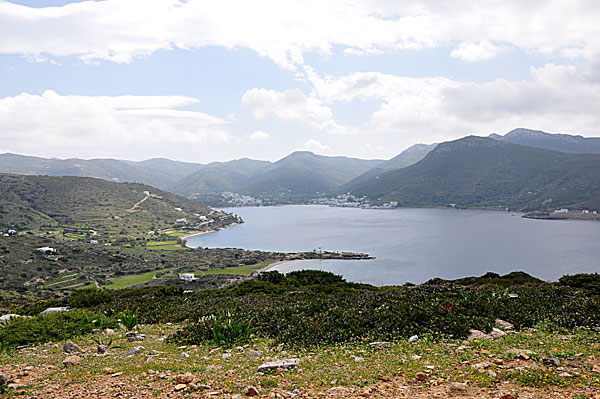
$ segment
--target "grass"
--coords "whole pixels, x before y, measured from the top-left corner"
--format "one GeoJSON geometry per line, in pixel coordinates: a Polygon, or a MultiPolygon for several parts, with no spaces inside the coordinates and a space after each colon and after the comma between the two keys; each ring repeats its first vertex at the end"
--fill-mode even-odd
{"type": "Polygon", "coordinates": [[[269,260],[267,261],[263,261],[253,265],[248,265],[233,267],[229,267],[221,269],[213,269],[201,271],[196,271],[195,274],[197,276],[208,275],[223,274],[238,275],[242,275],[246,276],[251,274],[255,271],[263,268],[274,262],[269,260]]]}
{"type": "Polygon", "coordinates": [[[129,275],[119,277],[111,279],[112,283],[104,288],[111,289],[117,289],[126,288],[135,285],[144,283],[153,279],[154,275],[161,272],[171,271],[173,268],[165,268],[167,269],[158,270],[145,273],[141,274],[129,275]]]}

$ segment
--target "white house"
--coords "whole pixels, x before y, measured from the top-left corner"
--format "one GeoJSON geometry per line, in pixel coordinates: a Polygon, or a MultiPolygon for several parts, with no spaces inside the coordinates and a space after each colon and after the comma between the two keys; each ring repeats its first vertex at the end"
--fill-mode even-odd
{"type": "Polygon", "coordinates": [[[15,236],[17,235],[17,231],[13,229],[9,229],[7,232],[8,236],[15,236]]]}
{"type": "Polygon", "coordinates": [[[146,196],[150,196],[150,192],[149,191],[145,191],[142,193],[146,196]]]}
{"type": "Polygon", "coordinates": [[[192,281],[197,279],[194,274],[195,273],[180,273],[179,276],[180,279],[186,281],[192,281]]]}
{"type": "Polygon", "coordinates": [[[181,219],[177,219],[176,222],[177,223],[187,223],[187,219],[185,218],[179,218],[181,219]]]}
{"type": "Polygon", "coordinates": [[[98,244],[98,241],[96,240],[90,240],[90,244],[98,244]]]}
{"type": "Polygon", "coordinates": [[[177,207],[173,209],[175,209],[175,210],[180,212],[184,210],[183,209],[178,207],[177,207]]]}

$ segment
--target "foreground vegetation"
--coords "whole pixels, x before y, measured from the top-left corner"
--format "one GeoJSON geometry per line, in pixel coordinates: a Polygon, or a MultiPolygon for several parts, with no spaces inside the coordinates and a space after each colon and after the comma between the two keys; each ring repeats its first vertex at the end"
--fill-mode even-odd
{"type": "Polygon", "coordinates": [[[260,280],[249,280],[231,288],[185,293],[180,288],[156,287],[112,291],[89,288],[75,291],[64,304],[76,310],[39,317],[39,311],[57,303],[40,302],[18,309],[21,314],[34,317],[12,319],[0,329],[0,369],[14,381],[6,395],[24,394],[58,398],[92,389],[99,398],[119,393],[139,397],[165,397],[169,395],[210,394],[215,397],[244,397],[251,385],[263,396],[334,397],[429,397],[464,389],[475,397],[511,395],[540,399],[552,392],[568,397],[592,398],[600,385],[600,299],[598,295],[599,275],[566,276],[557,284],[544,283],[520,272],[501,277],[493,274],[451,282],[437,279],[420,286],[378,287],[349,283],[331,273],[307,271],[282,275],[276,272],[262,273],[260,280]],[[465,340],[471,328],[489,332],[499,318],[514,324],[515,331],[465,340]],[[297,368],[257,373],[257,367],[267,361],[297,357],[300,363],[297,368]],[[82,350],[77,364],[61,365],[70,354],[63,354],[62,341],[72,339],[82,350]],[[141,341],[128,339],[124,333],[133,330],[141,341]],[[95,354],[98,344],[106,346],[107,354],[95,354]],[[17,351],[16,345],[29,345],[17,351]]]}

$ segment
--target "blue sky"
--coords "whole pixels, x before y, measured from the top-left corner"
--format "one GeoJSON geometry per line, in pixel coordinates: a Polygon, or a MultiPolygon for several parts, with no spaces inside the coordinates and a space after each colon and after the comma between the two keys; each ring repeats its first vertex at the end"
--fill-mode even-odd
{"type": "Polygon", "coordinates": [[[323,154],[389,159],[413,144],[439,142],[473,134],[505,133],[517,126],[598,137],[600,98],[600,27],[600,6],[591,1],[476,2],[379,0],[293,1],[222,2],[117,0],[75,2],[63,0],[0,1],[0,150],[49,157],[108,157],[134,160],[161,157],[198,162],[234,159],[244,157],[275,160],[301,148],[323,154]]]}

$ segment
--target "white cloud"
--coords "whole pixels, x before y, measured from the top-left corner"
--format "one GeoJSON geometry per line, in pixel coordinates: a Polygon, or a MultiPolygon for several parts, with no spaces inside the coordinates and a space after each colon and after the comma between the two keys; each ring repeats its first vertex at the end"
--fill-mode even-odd
{"type": "Polygon", "coordinates": [[[208,46],[220,46],[228,48],[248,48],[284,67],[292,68],[303,63],[306,51],[330,55],[335,45],[345,48],[346,53],[369,54],[400,50],[417,50],[461,43],[453,55],[465,60],[480,59],[498,54],[498,46],[491,43],[500,43],[531,53],[540,53],[568,57],[592,57],[600,52],[600,23],[600,3],[591,1],[556,0],[551,1],[535,0],[528,1],[514,0],[479,2],[424,0],[334,0],[325,2],[316,0],[258,0],[254,1],[228,0],[209,2],[198,0],[167,0],[163,1],[129,0],[88,1],[56,7],[32,8],[0,0],[0,52],[38,56],[44,54],[55,56],[75,55],[87,62],[102,60],[126,63],[157,51],[175,48],[192,49],[208,46]],[[473,38],[478,38],[479,43],[472,43],[473,38]]]}
{"type": "Polygon", "coordinates": [[[309,139],[302,144],[303,149],[317,153],[331,153],[331,148],[328,146],[323,144],[319,141],[315,139],[309,139]]]}
{"type": "Polygon", "coordinates": [[[287,90],[283,92],[272,90],[254,88],[246,92],[243,96],[242,101],[242,105],[251,112],[256,119],[261,120],[270,116],[274,116],[280,119],[300,122],[321,130],[334,134],[345,134],[350,128],[337,124],[333,119],[333,115],[331,109],[327,106],[322,104],[320,100],[312,96],[307,96],[299,89],[287,90]]]}
{"type": "Polygon", "coordinates": [[[482,61],[491,59],[503,52],[509,50],[509,48],[502,46],[497,46],[487,40],[483,40],[475,43],[473,42],[464,42],[459,44],[458,47],[451,52],[451,57],[461,59],[465,61],[482,61]]]}
{"type": "Polygon", "coordinates": [[[178,110],[174,108],[199,102],[195,98],[176,96],[63,96],[53,91],[46,91],[40,95],[24,94],[0,99],[0,141],[13,152],[55,156],[90,157],[104,156],[137,159],[153,156],[168,156],[192,158],[193,152],[212,144],[227,143],[231,137],[223,128],[228,121],[200,112],[178,110]]]}
{"type": "MultiPolygon", "coordinates": [[[[575,132],[586,135],[597,135],[600,124],[600,80],[594,70],[586,70],[571,66],[560,66],[549,64],[539,68],[531,68],[531,80],[512,82],[502,79],[484,83],[462,82],[440,77],[432,78],[414,78],[374,72],[360,72],[339,76],[327,75],[321,76],[306,67],[306,75],[314,87],[309,95],[302,95],[302,104],[309,104],[316,109],[327,108],[328,112],[323,114],[323,120],[333,121],[334,116],[328,105],[360,101],[380,101],[380,107],[371,114],[367,126],[347,128],[357,132],[376,134],[381,133],[403,138],[405,143],[426,142],[437,142],[464,136],[468,134],[488,134],[494,131],[502,132],[521,126],[537,128],[549,131],[575,132]]],[[[309,120],[296,108],[291,118],[285,101],[263,101],[257,111],[257,117],[270,113],[282,119],[309,120]]],[[[283,93],[266,91],[279,99],[283,93]]]]}
{"type": "Polygon", "coordinates": [[[258,130],[253,133],[249,135],[248,136],[249,139],[255,141],[262,141],[266,140],[270,138],[270,135],[264,131],[258,130]]]}

